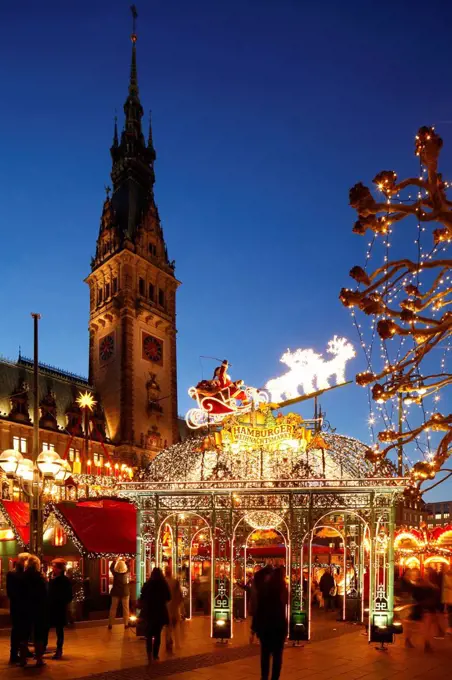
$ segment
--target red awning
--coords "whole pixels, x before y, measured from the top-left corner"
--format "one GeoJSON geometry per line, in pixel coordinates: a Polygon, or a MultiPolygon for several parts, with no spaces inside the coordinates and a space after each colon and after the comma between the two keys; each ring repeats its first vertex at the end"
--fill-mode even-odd
{"type": "Polygon", "coordinates": [[[24,545],[28,545],[30,538],[30,526],[29,528],[30,517],[29,504],[22,501],[2,500],[0,503],[0,510],[3,510],[6,518],[9,522],[12,529],[16,531],[24,545]]]}
{"type": "Polygon", "coordinates": [[[76,504],[70,503],[61,503],[54,505],[57,511],[88,553],[122,555],[134,555],[136,551],[136,509],[134,505],[127,502],[103,500],[99,501],[89,501],[76,504]]]}

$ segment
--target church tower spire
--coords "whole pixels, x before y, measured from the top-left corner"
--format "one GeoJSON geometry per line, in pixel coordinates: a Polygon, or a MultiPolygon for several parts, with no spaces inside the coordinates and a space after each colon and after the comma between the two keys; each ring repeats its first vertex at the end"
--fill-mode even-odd
{"type": "Polygon", "coordinates": [[[178,441],[177,414],[176,342],[175,315],[176,291],[179,284],[174,275],[175,264],[169,260],[159,215],[154,196],[154,165],[156,157],[150,120],[147,140],[142,131],[143,108],[139,97],[137,54],[136,7],[132,6],[132,50],[128,91],[124,106],[124,125],[119,135],[116,116],[111,149],[112,167],[111,173],[112,189],[108,189],[103,208],[95,255],[87,281],[90,287],[90,378],[103,404],[110,437],[119,448],[123,457],[144,462],[166,445],[178,441]]]}

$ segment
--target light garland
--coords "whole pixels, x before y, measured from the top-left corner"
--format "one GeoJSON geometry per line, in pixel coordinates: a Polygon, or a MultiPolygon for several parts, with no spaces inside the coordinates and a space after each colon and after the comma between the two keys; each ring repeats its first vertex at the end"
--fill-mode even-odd
{"type": "MultiPolygon", "coordinates": [[[[448,346],[452,332],[452,313],[444,310],[452,303],[452,288],[450,272],[452,261],[443,256],[452,239],[452,202],[445,197],[448,187],[437,170],[442,141],[432,128],[423,127],[418,131],[415,150],[421,165],[420,176],[399,181],[394,171],[383,171],[373,179],[375,186],[385,197],[384,201],[375,200],[368,187],[358,184],[350,190],[350,203],[359,215],[353,231],[361,235],[370,229],[375,235],[366,255],[366,269],[376,238],[380,238],[384,249],[383,264],[371,273],[356,265],[349,273],[359,286],[354,290],[342,289],[340,296],[342,303],[351,309],[352,318],[358,332],[368,368],[355,377],[358,384],[371,390],[373,399],[377,404],[376,410],[383,419],[385,430],[379,434],[379,440],[388,445],[383,449],[369,449],[367,458],[375,464],[401,445],[413,443],[427,460],[411,463],[411,484],[407,493],[414,496],[424,480],[433,478],[449,455],[452,438],[452,416],[425,410],[424,400],[433,397],[435,405],[439,400],[439,391],[452,384],[452,374],[445,372],[445,361],[435,372],[429,353],[444,343],[448,346]],[[415,240],[416,259],[390,260],[389,255],[393,225],[409,216],[416,217],[417,233],[415,240]],[[359,309],[371,318],[370,328],[373,338],[376,331],[380,339],[380,359],[383,369],[373,369],[372,347],[366,342],[354,309],[359,309]],[[429,254],[423,249],[422,236],[429,222],[441,223],[442,227],[433,231],[434,247],[429,254]],[[402,418],[407,430],[402,433],[391,426],[396,411],[393,400],[403,398],[402,418]],[[408,416],[409,404],[421,406],[424,419],[419,426],[410,426],[408,416]],[[416,189],[415,198],[401,199],[402,192],[412,186],[416,189]],[[441,438],[432,456],[432,432],[441,432],[441,438]],[[399,338],[398,348],[391,358],[389,347],[399,338]],[[410,346],[404,346],[405,340],[410,340],[410,346]],[[425,438],[425,450],[420,438],[425,438]]],[[[376,425],[375,411],[370,407],[369,425],[376,425]]]]}

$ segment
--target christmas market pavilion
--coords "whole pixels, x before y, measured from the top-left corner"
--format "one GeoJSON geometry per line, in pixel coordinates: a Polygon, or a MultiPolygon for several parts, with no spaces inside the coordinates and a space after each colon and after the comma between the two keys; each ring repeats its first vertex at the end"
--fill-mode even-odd
{"type": "MultiPolygon", "coordinates": [[[[246,582],[258,558],[253,554],[253,536],[272,532],[284,548],[282,557],[274,558],[270,549],[267,556],[285,567],[290,595],[289,637],[294,640],[309,639],[311,635],[313,578],[319,565],[318,544],[337,536],[339,549],[335,556],[337,591],[340,598],[341,618],[368,622],[369,640],[391,641],[396,628],[393,621],[394,551],[395,506],[406,486],[406,479],[379,472],[365,458],[366,446],[358,440],[337,434],[319,431],[317,422],[303,420],[300,415],[276,413],[271,405],[261,404],[255,409],[230,416],[202,436],[192,437],[161,452],[135,482],[119,484],[118,495],[133,502],[137,508],[137,590],[154,566],[170,566],[186,588],[190,616],[193,608],[193,588],[207,587],[209,592],[204,613],[210,613],[212,636],[222,638],[233,637],[234,618],[240,617],[238,602],[246,597],[238,584],[246,582]]],[[[246,600],[240,611],[246,611],[246,600]]]]}

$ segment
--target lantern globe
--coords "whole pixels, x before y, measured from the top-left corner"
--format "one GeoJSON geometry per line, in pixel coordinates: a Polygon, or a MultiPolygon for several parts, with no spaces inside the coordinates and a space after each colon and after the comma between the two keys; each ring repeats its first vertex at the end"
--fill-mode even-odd
{"type": "Polygon", "coordinates": [[[27,458],[23,458],[20,462],[17,469],[17,476],[26,482],[32,482],[34,475],[34,466],[32,460],[27,458]]]}
{"type": "Polygon", "coordinates": [[[63,462],[59,455],[54,451],[42,451],[39,455],[37,459],[37,465],[41,473],[44,477],[53,478],[57,475],[61,467],[63,462]]]}
{"type": "Polygon", "coordinates": [[[11,478],[16,476],[18,467],[23,458],[21,453],[13,449],[6,449],[0,456],[0,467],[7,476],[11,478]]]}
{"type": "Polygon", "coordinates": [[[64,482],[71,476],[72,472],[71,466],[67,460],[61,459],[61,464],[59,469],[55,475],[55,481],[62,483],[64,482]]]}

